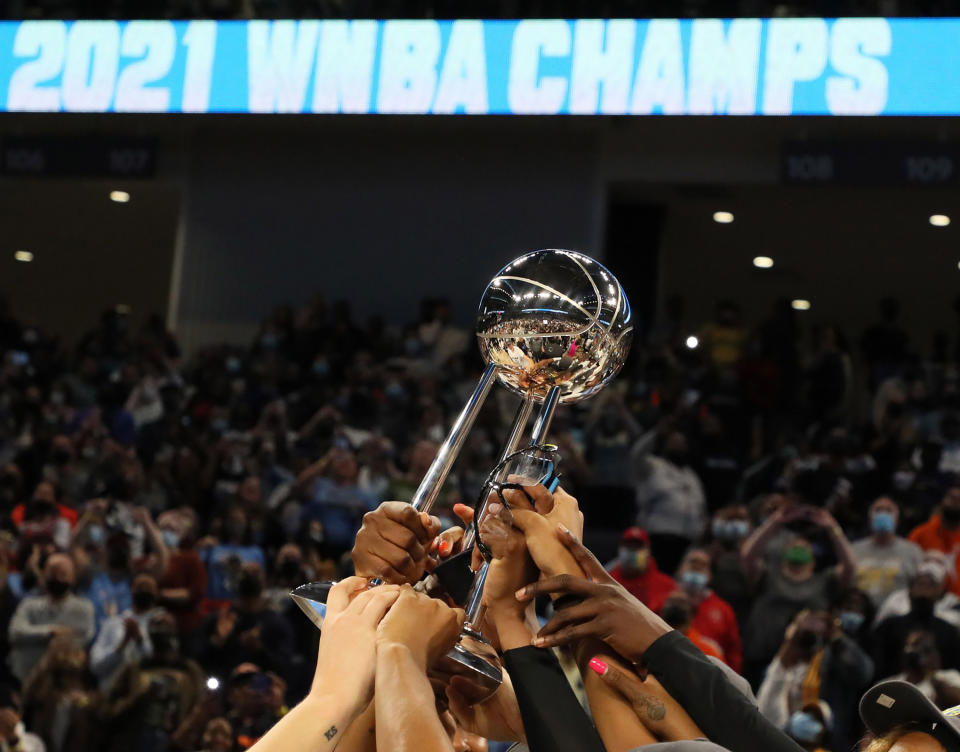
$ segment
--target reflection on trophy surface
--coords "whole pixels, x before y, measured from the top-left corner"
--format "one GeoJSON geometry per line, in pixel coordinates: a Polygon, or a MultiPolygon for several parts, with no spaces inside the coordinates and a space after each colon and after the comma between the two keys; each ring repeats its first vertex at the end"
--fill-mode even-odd
{"type": "Polygon", "coordinates": [[[543,250],[524,255],[504,267],[490,283],[481,301],[477,324],[477,334],[481,351],[486,361],[497,366],[499,381],[522,396],[531,391],[542,402],[552,386],[560,387],[560,403],[568,403],[589,397],[605,385],[620,369],[629,349],[632,327],[629,303],[617,280],[606,269],[589,257],[571,251],[543,250]]]}
{"type": "MultiPolygon", "coordinates": [[[[442,569],[473,581],[466,594],[447,587],[446,597],[463,606],[467,615],[461,639],[433,673],[465,676],[475,685],[477,695],[491,694],[502,681],[500,664],[482,633],[482,592],[489,564],[488,553],[476,538],[490,496],[502,495],[503,489],[544,484],[550,491],[557,486],[559,454],[546,442],[552,417],[559,404],[575,402],[595,394],[618,373],[628,354],[633,326],[629,303],[617,279],[589,256],[566,250],[550,249],[531,252],[514,260],[496,274],[482,296],[477,319],[478,344],[487,367],[410,502],[418,511],[429,512],[495,380],[522,398],[498,462],[479,491],[474,523],[463,536],[463,553],[439,568],[436,575],[445,585],[442,569]],[[466,571],[475,542],[484,555],[484,562],[476,573],[466,571]],[[528,439],[523,439],[535,404],[541,405],[528,439]]],[[[291,595],[316,626],[322,626],[329,583],[309,583],[294,590],[291,595]]]]}

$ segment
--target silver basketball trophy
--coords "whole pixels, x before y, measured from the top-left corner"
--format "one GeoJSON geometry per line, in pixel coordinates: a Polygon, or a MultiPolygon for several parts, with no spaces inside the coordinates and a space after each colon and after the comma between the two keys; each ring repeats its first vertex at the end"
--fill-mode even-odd
{"type": "MultiPolygon", "coordinates": [[[[483,293],[477,319],[477,338],[487,367],[410,502],[418,511],[429,512],[495,380],[522,398],[499,461],[479,493],[474,522],[464,534],[462,558],[476,543],[485,557],[463,602],[466,618],[460,642],[451,649],[442,672],[464,675],[479,687],[493,693],[503,677],[500,668],[467,646],[485,642],[480,630],[483,618],[482,595],[490,558],[477,535],[491,492],[502,495],[503,489],[544,484],[553,491],[558,480],[556,447],[545,443],[556,406],[588,398],[603,388],[620,370],[628,354],[633,326],[629,303],[617,279],[598,262],[580,253],[566,250],[548,249],[526,253],[502,268],[483,293]],[[540,406],[527,444],[522,437],[536,404],[540,406]]],[[[310,583],[292,590],[291,597],[318,627],[322,625],[330,583],[310,583]]]]}

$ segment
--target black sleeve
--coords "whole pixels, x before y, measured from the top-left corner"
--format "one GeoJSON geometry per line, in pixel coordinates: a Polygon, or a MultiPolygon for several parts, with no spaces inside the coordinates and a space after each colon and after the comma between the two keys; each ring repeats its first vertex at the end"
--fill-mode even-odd
{"type": "Polygon", "coordinates": [[[728,681],[722,669],[714,665],[681,633],[672,631],[659,638],[645,653],[644,664],[676,701],[682,706],[708,739],[734,752],[802,752],[802,748],[763,717],[754,703],[728,681]]]}
{"type": "Polygon", "coordinates": [[[597,732],[576,697],[552,652],[547,649],[525,646],[504,652],[504,662],[513,684],[530,752],[605,752],[605,748],[597,732]]]}

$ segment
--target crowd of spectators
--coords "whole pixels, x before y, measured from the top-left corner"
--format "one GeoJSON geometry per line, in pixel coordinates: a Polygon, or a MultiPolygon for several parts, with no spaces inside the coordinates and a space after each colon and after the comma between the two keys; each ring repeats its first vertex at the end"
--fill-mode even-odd
{"type": "MultiPolygon", "coordinates": [[[[351,575],[350,550],[364,514],[386,499],[409,499],[483,368],[469,333],[453,323],[445,300],[424,300],[417,321],[396,328],[375,317],[358,324],[344,300],[328,305],[319,295],[299,308],[278,307],[265,319],[249,347],[213,345],[187,355],[155,315],[133,332],[126,309],[110,310],[74,348],[0,308],[0,749],[211,750],[247,749],[309,690],[319,633],[286,595],[296,584],[351,575]]],[[[913,682],[941,707],[960,704],[960,374],[946,334],[922,354],[900,326],[897,301],[882,300],[879,319],[851,348],[840,328],[826,324],[805,332],[788,302],[779,304],[752,330],[743,325],[737,304],[720,301],[713,321],[687,322],[682,300],[672,297],[615,383],[593,401],[559,410],[550,437],[561,449],[563,487],[578,498],[587,522],[583,540],[605,560],[613,577],[699,647],[751,681],[762,713],[807,748],[846,752],[862,734],[855,703],[872,681],[894,676],[913,682]]],[[[447,528],[458,523],[453,504],[473,501],[498,454],[517,399],[497,389],[481,414],[433,511],[447,528]]]]}

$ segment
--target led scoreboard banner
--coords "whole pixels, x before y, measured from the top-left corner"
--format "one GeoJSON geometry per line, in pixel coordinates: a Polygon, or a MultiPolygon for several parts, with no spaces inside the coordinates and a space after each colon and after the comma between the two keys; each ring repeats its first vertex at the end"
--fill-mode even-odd
{"type": "Polygon", "coordinates": [[[960,115],[960,19],[809,18],[805,19],[499,20],[103,21],[29,21],[0,23],[0,111],[39,112],[261,113],[605,115],[960,115]]]}

